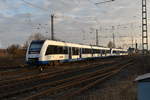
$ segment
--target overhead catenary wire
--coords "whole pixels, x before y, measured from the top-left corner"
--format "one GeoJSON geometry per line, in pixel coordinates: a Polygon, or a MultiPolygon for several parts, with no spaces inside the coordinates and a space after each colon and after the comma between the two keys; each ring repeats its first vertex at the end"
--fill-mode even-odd
{"type": "Polygon", "coordinates": [[[116,1],[114,0],[107,0],[109,1],[104,1],[96,3],[94,4],[97,5],[109,2],[116,1]]]}
{"type": "MultiPolygon", "coordinates": [[[[56,18],[62,17],[60,18],[65,17],[63,18],[68,17],[70,17],[74,19],[80,19],[81,17],[81,19],[86,18],[90,19],[89,18],[91,19],[92,17],[92,21],[93,20],[97,23],[98,23],[96,17],[92,16],[76,16],[64,15],[63,13],[63,16],[59,15],[54,15],[58,17],[56,18]]],[[[22,0],[23,2],[31,7],[37,8],[45,11],[49,11],[47,10],[49,9],[43,8],[35,4],[31,3],[26,0],[22,0]]],[[[98,5],[102,3],[102,4],[105,3],[110,2],[115,0],[113,0],[105,1],[96,3],[92,2],[94,1],[88,0],[89,1],[93,4],[97,6],[98,5]]],[[[75,3],[81,3],[79,2],[75,1],[77,2],[75,3]]],[[[76,21],[78,20],[74,20],[76,21]]],[[[79,20],[79,22],[80,22],[80,21],[79,20]]]]}
{"type": "Polygon", "coordinates": [[[24,3],[34,8],[36,8],[40,9],[44,11],[50,11],[48,9],[40,7],[41,6],[36,5],[24,0],[22,0],[24,3]]]}

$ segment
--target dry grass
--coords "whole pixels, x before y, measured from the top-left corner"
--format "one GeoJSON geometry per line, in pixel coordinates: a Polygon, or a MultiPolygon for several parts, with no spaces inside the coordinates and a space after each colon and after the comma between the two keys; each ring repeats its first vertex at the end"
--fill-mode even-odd
{"type": "Polygon", "coordinates": [[[105,85],[107,86],[102,87],[97,86],[97,88],[93,89],[92,90],[85,93],[79,96],[71,98],[71,100],[137,100],[137,96],[136,87],[135,83],[130,81],[124,81],[114,84],[110,84],[112,83],[105,85]]]}
{"type": "Polygon", "coordinates": [[[25,57],[23,56],[15,56],[17,57],[13,56],[6,55],[4,56],[0,56],[0,67],[8,67],[13,66],[11,67],[15,66],[19,66],[25,64],[25,57]]]}
{"type": "Polygon", "coordinates": [[[11,49],[13,48],[7,48],[9,49],[4,49],[3,52],[1,51],[0,55],[1,53],[0,58],[0,67],[7,67],[10,66],[8,67],[15,66],[19,66],[25,63],[25,51],[26,53],[25,49],[19,48],[15,48],[11,49]]]}

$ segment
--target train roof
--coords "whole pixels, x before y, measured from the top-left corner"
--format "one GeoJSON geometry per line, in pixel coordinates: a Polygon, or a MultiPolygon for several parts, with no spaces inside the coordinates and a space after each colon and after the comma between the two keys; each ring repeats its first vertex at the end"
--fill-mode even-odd
{"type": "Polygon", "coordinates": [[[32,40],[31,43],[44,43],[46,41],[44,40],[32,40]]]}
{"type": "Polygon", "coordinates": [[[123,49],[117,48],[112,48],[112,50],[121,51],[127,51],[127,49],[123,49]]]}
{"type": "MultiPolygon", "coordinates": [[[[45,42],[51,45],[55,45],[64,46],[76,47],[83,48],[90,48],[97,49],[110,50],[110,48],[98,46],[92,45],[88,45],[78,44],[61,41],[51,40],[33,40],[32,42],[38,43],[45,42]]],[[[126,49],[122,49],[112,48],[113,50],[122,51],[128,51],[126,49]]]]}
{"type": "Polygon", "coordinates": [[[83,45],[71,43],[58,41],[50,40],[49,40],[44,41],[51,45],[55,45],[64,46],[76,47],[80,47],[83,48],[81,47],[89,48],[91,47],[87,45],[83,45]]]}
{"type": "Polygon", "coordinates": [[[103,47],[97,46],[92,46],[93,49],[100,49],[104,50],[102,49],[106,50],[110,50],[110,48],[103,47]]]}
{"type": "Polygon", "coordinates": [[[54,45],[67,46],[74,47],[87,48],[91,48],[91,47],[95,49],[104,49],[107,50],[105,49],[109,50],[110,48],[103,47],[97,46],[88,45],[78,44],[65,42],[58,41],[52,40],[45,40],[46,42],[52,44],[50,45],[54,45]]]}

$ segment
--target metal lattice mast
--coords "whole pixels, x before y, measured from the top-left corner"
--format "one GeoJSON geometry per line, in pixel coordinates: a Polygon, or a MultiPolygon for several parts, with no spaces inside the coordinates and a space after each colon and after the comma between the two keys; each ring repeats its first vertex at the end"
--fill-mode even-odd
{"type": "Polygon", "coordinates": [[[148,36],[147,23],[147,13],[146,0],[142,0],[142,43],[143,53],[147,53],[148,49],[148,36]]]}

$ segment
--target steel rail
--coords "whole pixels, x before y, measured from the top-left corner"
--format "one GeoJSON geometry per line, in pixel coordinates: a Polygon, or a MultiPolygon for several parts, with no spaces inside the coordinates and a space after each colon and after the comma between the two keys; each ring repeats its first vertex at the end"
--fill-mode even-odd
{"type": "Polygon", "coordinates": [[[133,64],[133,62],[131,62],[127,64],[120,68],[113,71],[111,71],[113,72],[109,74],[104,77],[101,78],[83,87],[78,90],[73,92],[73,91],[69,93],[62,96],[61,95],[61,100],[66,100],[74,96],[74,95],[81,94],[79,93],[83,92],[88,89],[96,85],[97,84],[102,82],[106,79],[118,73],[124,68],[128,66],[133,64]]]}
{"type": "Polygon", "coordinates": [[[36,99],[41,96],[44,95],[53,93],[57,91],[59,91],[63,89],[72,87],[78,85],[80,85],[82,83],[96,79],[104,76],[108,74],[109,73],[105,73],[105,74],[97,76],[83,80],[79,79],[78,81],[74,83],[75,82],[69,83],[66,84],[66,82],[64,86],[64,84],[59,86],[57,86],[53,88],[48,89],[36,94],[23,99],[24,100],[31,100],[36,99]]]}
{"type": "Polygon", "coordinates": [[[102,69],[95,71],[97,72],[91,72],[78,75],[64,79],[52,82],[48,82],[48,83],[41,84],[31,87],[19,90],[9,93],[5,94],[1,94],[0,98],[1,97],[6,97],[10,95],[14,95],[18,93],[22,93],[28,91],[29,91],[40,88],[48,86],[55,86],[57,84],[61,84],[67,81],[77,80],[77,79],[82,77],[85,78],[86,77],[87,78],[92,77],[92,76],[97,74],[98,72],[99,74],[107,71],[113,69],[113,67],[109,67],[107,68],[102,69]]]}
{"type": "Polygon", "coordinates": [[[49,94],[59,90],[60,92],[60,90],[65,88],[69,88],[73,86],[80,85],[78,84],[84,83],[88,81],[89,81],[99,78],[108,74],[109,73],[110,75],[110,72],[106,72],[108,73],[101,74],[93,77],[91,77],[87,79],[83,79],[85,80],[81,79],[77,80],[79,81],[74,80],[77,82],[74,82],[74,81],[70,83],[70,82],[56,86],[56,87],[48,89],[36,94],[24,99],[25,100],[30,100],[43,95],[43,94],[46,95],[44,94],[49,94]]]}
{"type": "MultiPolygon", "coordinates": [[[[8,93],[10,92],[8,92],[3,94],[4,93],[1,93],[0,98],[10,96],[8,95],[16,94],[20,92],[24,92],[30,90],[37,88],[40,86],[47,85],[51,85],[49,84],[53,85],[52,84],[54,85],[54,84],[62,82],[63,80],[60,81],[56,82],[58,81],[54,82],[56,81],[50,83],[50,84],[46,83],[42,85],[41,83],[41,85],[28,88],[20,90],[21,91],[17,90],[13,92],[8,93]]],[[[5,86],[5,87],[2,88],[9,88],[5,86]]],[[[13,86],[13,85],[14,84],[10,85],[13,86]]],[[[86,67],[85,69],[87,69],[86,67]]],[[[69,79],[71,79],[70,77],[69,79]]],[[[102,63],[102,65],[103,65],[103,64],[102,63]]],[[[67,79],[66,78],[66,80],[67,80],[67,79]]],[[[15,83],[15,85],[16,85],[16,84],[15,83]]]]}
{"type": "MultiPolygon", "coordinates": [[[[32,81],[40,78],[41,79],[48,78],[52,78],[60,75],[64,75],[65,74],[74,72],[84,70],[92,67],[90,65],[92,64],[87,65],[83,66],[83,68],[73,69],[69,69],[65,70],[67,69],[57,70],[52,72],[44,73],[37,75],[33,75],[21,78],[14,79],[10,80],[2,81],[0,84],[0,88],[4,88],[13,86],[18,84],[23,83],[23,82],[28,80],[29,82],[29,80],[32,81]],[[10,83],[12,84],[9,84],[10,83]]],[[[106,63],[100,64],[96,63],[91,65],[95,67],[97,65],[98,66],[99,65],[100,66],[105,64],[109,64],[110,63],[106,63]]],[[[109,62],[112,63],[114,62],[109,62]]]]}
{"type": "MultiPolygon", "coordinates": [[[[85,70],[89,68],[96,68],[94,67],[99,65],[100,67],[101,65],[110,64],[115,62],[115,61],[107,63],[109,62],[108,61],[106,62],[102,63],[104,64],[99,63],[101,64],[95,63],[90,66],[90,64],[85,66],[82,66],[82,68],[79,68],[70,70],[70,69],[66,71],[71,71],[69,73],[82,70],[85,70]],[[73,71],[72,72],[72,70],[73,70],[73,71]]],[[[10,85],[7,84],[3,86],[1,88],[3,87],[3,89],[8,88],[6,87],[9,86],[7,87],[17,85],[17,81],[16,84],[10,85]],[[6,88],[4,88],[4,87],[5,87],[6,88]]],[[[26,81],[31,82],[29,80],[33,81],[31,77],[31,79],[29,78],[24,77],[27,79],[25,80],[22,78],[21,79],[23,80],[17,80],[19,81],[26,81]]],[[[44,74],[42,72],[42,78],[40,77],[33,77],[36,78],[40,78],[41,81],[43,77],[43,80],[45,76],[44,75],[48,75],[44,73],[44,74]]],[[[5,83],[9,82],[12,82],[13,84],[13,80],[15,83],[15,79],[8,81],[4,81],[4,83],[7,82],[5,83]]],[[[24,92],[28,89],[30,90],[30,89],[33,90],[31,88],[27,88],[27,89],[20,90],[23,92],[24,92]]],[[[63,80],[60,80],[58,81],[52,83],[61,83],[63,80]]],[[[40,84],[42,85],[38,85],[42,87],[44,85],[40,84]]],[[[7,96],[9,95],[4,95],[0,94],[3,96],[7,96]]],[[[59,75],[61,75],[63,74],[57,73],[59,75]]],[[[50,72],[48,73],[52,73],[54,72],[50,72]]],[[[50,78],[48,76],[45,77],[50,78]]],[[[37,88],[39,87],[34,86],[37,88]]],[[[54,76],[55,76],[55,75],[51,75],[54,76]]],[[[13,92],[15,93],[14,90],[13,92]]],[[[118,62],[117,60],[116,62],[118,62]]],[[[19,77],[18,79],[20,79],[19,77]]],[[[69,79],[71,79],[70,77],[69,79]]],[[[65,71],[65,70],[64,69],[64,71],[65,71]]],[[[67,74],[67,73],[66,72],[66,74],[67,74]]],[[[37,74],[37,76],[38,76],[38,75],[37,74]]],[[[74,78],[75,78],[75,77],[74,76],[74,78]]],[[[66,80],[67,80],[67,79],[66,78],[66,80]]],[[[65,80],[64,81],[65,83],[65,80]]],[[[22,83],[23,83],[24,82],[22,82],[22,83]]],[[[52,84],[51,83],[51,85],[52,85],[52,84]]],[[[53,85],[54,85],[55,84],[53,84],[53,85]]],[[[13,88],[14,87],[12,87],[12,88],[13,88]]],[[[17,92],[16,91],[16,93],[17,93],[17,92]]],[[[9,94],[9,93],[8,92],[8,94],[9,94]]],[[[10,93],[10,95],[11,95],[11,94],[10,93]]],[[[57,75],[56,75],[56,76],[57,76],[57,75]]]]}

